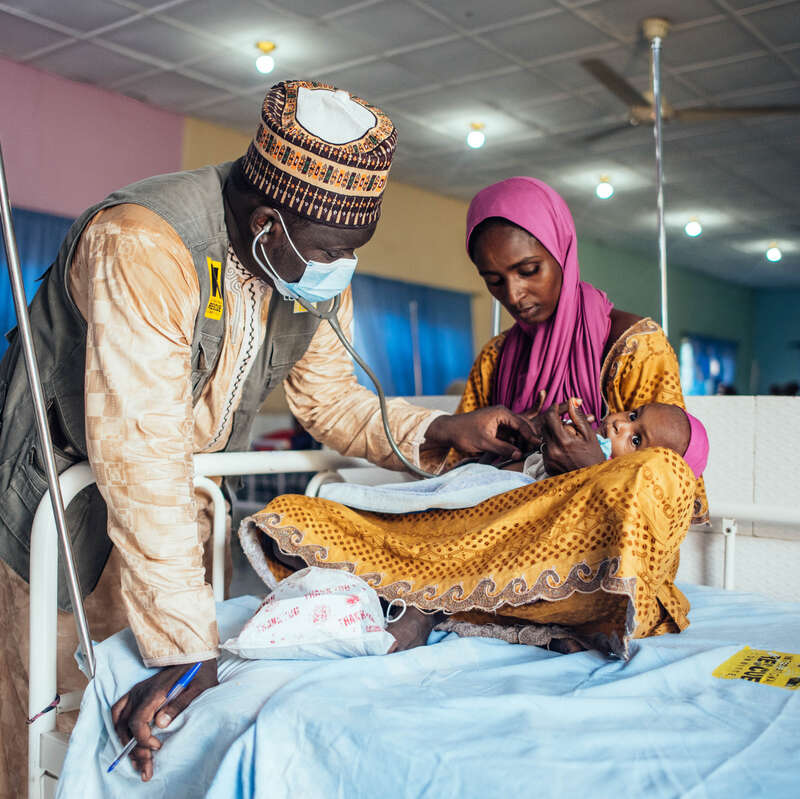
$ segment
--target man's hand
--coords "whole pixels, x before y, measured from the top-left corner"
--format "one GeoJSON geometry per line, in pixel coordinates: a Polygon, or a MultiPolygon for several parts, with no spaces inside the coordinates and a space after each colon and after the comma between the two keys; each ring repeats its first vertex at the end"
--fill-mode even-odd
{"type": "Polygon", "coordinates": [[[441,416],[435,419],[428,428],[422,450],[438,447],[452,447],[461,452],[468,454],[491,452],[509,459],[518,459],[541,443],[541,438],[536,434],[526,419],[502,406],[492,406],[467,413],[441,416]]]}
{"type": "Polygon", "coordinates": [[[543,444],[542,451],[545,468],[550,475],[560,474],[603,462],[605,458],[594,431],[574,398],[567,403],[566,411],[572,423],[570,426],[562,422],[563,406],[552,406],[541,416],[543,444]]]}
{"type": "Polygon", "coordinates": [[[139,744],[130,752],[134,767],[140,772],[143,781],[147,781],[153,776],[153,753],[162,747],[159,739],[151,733],[150,724],[154,722],[156,726],[163,729],[198,696],[205,690],[218,684],[216,658],[204,662],[199,671],[187,688],[155,715],[159,707],[165,701],[167,693],[192,664],[185,664],[165,668],[151,677],[137,684],[112,706],[112,719],[117,733],[123,746],[134,736],[139,744]]]}

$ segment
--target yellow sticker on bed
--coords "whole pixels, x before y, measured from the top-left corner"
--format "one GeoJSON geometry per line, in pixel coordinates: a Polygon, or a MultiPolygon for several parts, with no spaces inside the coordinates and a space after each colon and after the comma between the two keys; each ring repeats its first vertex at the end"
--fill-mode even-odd
{"type": "Polygon", "coordinates": [[[800,689],[800,655],[782,652],[752,649],[745,647],[715,669],[712,673],[714,677],[725,679],[739,679],[761,684],[784,688],[790,690],[800,689]]]}

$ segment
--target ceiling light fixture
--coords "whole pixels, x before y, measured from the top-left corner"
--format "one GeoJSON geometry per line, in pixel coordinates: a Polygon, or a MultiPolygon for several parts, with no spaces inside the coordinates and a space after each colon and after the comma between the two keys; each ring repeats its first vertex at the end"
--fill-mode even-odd
{"type": "Polygon", "coordinates": [[[782,258],[782,251],[778,247],[776,242],[772,241],[770,245],[765,254],[766,258],[771,262],[779,262],[782,258]]]}
{"type": "Polygon", "coordinates": [[[469,147],[473,149],[481,148],[485,142],[485,135],[483,131],[484,125],[483,123],[472,123],[470,132],[468,134],[466,140],[469,147]]]}
{"type": "Polygon", "coordinates": [[[255,65],[257,70],[263,74],[268,74],[274,69],[275,63],[274,59],[270,54],[277,48],[274,42],[263,40],[256,43],[256,47],[260,51],[261,55],[256,58],[255,65]]]}
{"type": "Polygon", "coordinates": [[[696,217],[691,217],[684,227],[685,234],[690,237],[695,238],[702,234],[702,227],[699,221],[696,217]]]}
{"type": "Polygon", "coordinates": [[[595,193],[598,198],[602,200],[610,199],[614,194],[614,188],[608,176],[601,176],[599,181],[595,189],[595,193]]]}

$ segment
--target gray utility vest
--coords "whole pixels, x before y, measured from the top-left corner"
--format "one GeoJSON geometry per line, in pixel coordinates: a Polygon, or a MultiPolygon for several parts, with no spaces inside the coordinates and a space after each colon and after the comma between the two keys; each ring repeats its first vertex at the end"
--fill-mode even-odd
{"type": "MultiPolygon", "coordinates": [[[[133,184],[114,193],[85,212],[70,228],[54,264],[50,267],[30,305],[31,323],[59,473],[87,457],[84,398],[86,323],[69,294],[67,275],[82,231],[100,209],[123,203],[139,204],[155,212],[176,231],[193,257],[200,288],[200,299],[192,343],[192,390],[195,403],[217,363],[225,330],[224,271],[229,241],[221,192],[230,168],[230,163],[191,171],[157,176],[133,184]]],[[[29,577],[30,529],[35,511],[47,488],[25,366],[16,329],[7,335],[11,345],[0,363],[0,557],[27,581],[29,577]]],[[[320,321],[309,313],[294,313],[292,304],[273,291],[264,341],[244,386],[225,450],[247,450],[253,418],[269,392],[282,381],[307,349],[320,321]]],[[[95,588],[112,546],[106,530],[106,507],[94,485],[75,497],[68,509],[67,517],[82,589],[87,594],[95,588]]],[[[70,609],[61,563],[59,575],[59,608],[70,609]]]]}

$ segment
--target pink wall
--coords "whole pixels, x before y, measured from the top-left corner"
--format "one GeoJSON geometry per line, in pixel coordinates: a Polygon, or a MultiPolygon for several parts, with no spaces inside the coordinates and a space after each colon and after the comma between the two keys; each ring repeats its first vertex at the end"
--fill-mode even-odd
{"type": "Polygon", "coordinates": [[[183,118],[121,95],[69,80],[0,58],[0,134],[11,200],[15,206],[73,217],[113,190],[143,177],[181,169],[183,118]]]}

